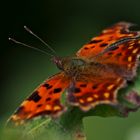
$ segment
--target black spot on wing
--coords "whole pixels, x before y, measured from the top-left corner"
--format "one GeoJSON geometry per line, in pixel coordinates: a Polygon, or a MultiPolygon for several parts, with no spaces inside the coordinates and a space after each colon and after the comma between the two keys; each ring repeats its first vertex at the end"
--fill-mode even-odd
{"type": "Polygon", "coordinates": [[[102,41],[103,40],[93,40],[89,42],[89,44],[98,43],[102,41]]]}
{"type": "Polygon", "coordinates": [[[84,84],[81,84],[80,87],[86,87],[88,85],[84,84]]]}
{"type": "Polygon", "coordinates": [[[42,104],[38,104],[37,106],[38,108],[42,106],[42,104]]]}
{"type": "Polygon", "coordinates": [[[50,85],[46,83],[42,86],[48,88],[49,86],[50,85]]]}
{"type": "Polygon", "coordinates": [[[95,46],[91,46],[91,48],[95,48],[95,46]]]}
{"type": "Polygon", "coordinates": [[[38,102],[41,98],[38,93],[38,91],[34,91],[36,92],[32,92],[34,93],[26,100],[31,101],[38,102]]]}
{"type": "Polygon", "coordinates": [[[53,92],[54,93],[58,93],[62,91],[62,89],[60,88],[55,88],[53,92]]]}
{"type": "Polygon", "coordinates": [[[92,89],[97,89],[98,87],[98,85],[94,85],[93,84],[92,89]]]}
{"type": "Polygon", "coordinates": [[[87,50],[90,49],[86,47],[83,49],[87,50]]]}
{"type": "Polygon", "coordinates": [[[99,46],[101,47],[105,47],[109,44],[106,43],[103,43],[99,46]]]}
{"type": "Polygon", "coordinates": [[[45,89],[51,89],[52,87],[52,85],[50,85],[46,83],[47,84],[45,84],[42,86],[47,88],[45,89]]]}
{"type": "Polygon", "coordinates": [[[108,55],[113,55],[113,52],[109,52],[108,55]]]}
{"type": "Polygon", "coordinates": [[[52,99],[49,97],[45,99],[47,100],[45,101],[50,101],[52,99]]]}
{"type": "Polygon", "coordinates": [[[74,93],[77,93],[81,92],[80,88],[74,88],[74,93]]]}

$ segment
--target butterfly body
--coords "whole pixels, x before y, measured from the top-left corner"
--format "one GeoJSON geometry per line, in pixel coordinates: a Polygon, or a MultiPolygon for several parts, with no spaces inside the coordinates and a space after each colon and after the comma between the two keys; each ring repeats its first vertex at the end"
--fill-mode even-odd
{"type": "Polygon", "coordinates": [[[54,61],[57,67],[62,71],[63,71],[66,77],[70,77],[69,78],[72,82],[82,79],[86,81],[87,78],[88,80],[90,75],[95,78],[95,77],[99,77],[101,75],[105,75],[106,77],[106,73],[112,73],[111,75],[111,77],[114,72],[113,73],[112,68],[110,68],[103,64],[96,61],[97,60],[91,59],[84,59],[77,57],[67,57],[61,58],[58,57],[53,59],[57,59],[54,61]]]}
{"type": "Polygon", "coordinates": [[[117,99],[118,90],[125,87],[127,82],[133,80],[136,75],[136,71],[139,63],[140,49],[140,32],[136,31],[129,31],[129,27],[133,25],[125,22],[120,22],[102,31],[102,32],[99,36],[92,38],[90,42],[85,45],[77,52],[75,56],[71,57],[53,57],[52,59],[61,72],[49,78],[35,90],[31,96],[24,101],[15,113],[11,116],[11,120],[15,122],[19,122],[27,120],[39,115],[48,115],[52,117],[58,117],[66,111],[66,104],[61,104],[61,97],[63,93],[66,93],[67,99],[65,102],[73,106],[78,106],[82,111],[87,111],[93,108],[99,104],[110,104],[117,105],[118,102],[117,99]]]}

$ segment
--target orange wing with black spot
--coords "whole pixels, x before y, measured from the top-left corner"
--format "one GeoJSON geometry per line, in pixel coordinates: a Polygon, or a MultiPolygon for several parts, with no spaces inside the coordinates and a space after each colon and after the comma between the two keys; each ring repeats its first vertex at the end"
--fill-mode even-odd
{"type": "Polygon", "coordinates": [[[60,73],[53,76],[47,80],[32,93],[32,95],[27,98],[16,111],[11,117],[10,120],[11,120],[18,123],[19,124],[23,122],[25,121],[23,120],[27,120],[39,115],[49,115],[53,117],[57,117],[58,116],[64,111],[65,111],[65,107],[62,105],[60,101],[61,95],[67,87],[69,83],[69,79],[62,73],[60,73]]]}
{"type": "Polygon", "coordinates": [[[76,81],[75,83],[71,83],[71,84],[68,91],[68,99],[69,103],[73,105],[78,106],[84,111],[87,111],[92,108],[99,104],[110,104],[114,105],[117,104],[117,91],[121,88],[125,86],[125,81],[123,78],[116,76],[115,76],[111,78],[97,77],[99,78],[94,79],[94,76],[92,81],[91,82],[91,77],[89,77],[89,81],[82,81],[82,78],[81,81],[76,81]]]}
{"type": "Polygon", "coordinates": [[[111,45],[119,41],[120,41],[120,43],[127,41],[127,40],[135,38],[140,35],[140,32],[133,31],[129,31],[129,29],[133,24],[125,22],[120,22],[116,24],[111,27],[108,28],[102,31],[100,35],[91,39],[91,41],[83,46],[77,53],[76,55],[79,57],[90,58],[91,58],[99,54],[104,50],[110,46],[111,45]]]}
{"type": "Polygon", "coordinates": [[[108,66],[115,70],[117,73],[123,76],[128,80],[131,80],[136,74],[136,70],[139,63],[140,49],[140,40],[136,39],[134,39],[118,45],[115,45],[111,47],[104,51],[104,53],[100,55],[100,56],[96,58],[96,62],[97,60],[98,62],[108,66]]]}

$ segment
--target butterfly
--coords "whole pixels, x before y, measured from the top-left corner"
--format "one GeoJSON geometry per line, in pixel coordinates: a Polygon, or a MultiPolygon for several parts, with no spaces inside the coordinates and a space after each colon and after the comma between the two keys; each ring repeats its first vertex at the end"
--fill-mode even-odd
{"type": "Polygon", "coordinates": [[[77,52],[75,56],[71,57],[64,57],[53,56],[52,61],[53,59],[54,64],[59,68],[60,72],[49,78],[33,91],[33,92],[28,98],[24,100],[20,106],[10,118],[11,121],[20,123],[24,121],[29,120],[37,116],[47,115],[54,118],[58,117],[66,111],[67,107],[66,105],[67,104],[78,107],[83,111],[87,111],[91,109],[100,104],[106,104],[115,105],[118,103],[117,98],[118,90],[125,87],[128,81],[132,81],[136,75],[137,68],[138,68],[140,52],[140,31],[130,31],[129,28],[134,24],[125,22],[119,22],[108,28],[104,30],[96,37],[94,37],[77,52]],[[62,94],[66,94],[66,103],[62,105],[61,100],[62,94]]]}

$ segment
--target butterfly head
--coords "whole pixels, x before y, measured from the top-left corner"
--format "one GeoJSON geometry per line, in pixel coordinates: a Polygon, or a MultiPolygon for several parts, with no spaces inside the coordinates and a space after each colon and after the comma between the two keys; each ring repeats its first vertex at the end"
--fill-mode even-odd
{"type": "Polygon", "coordinates": [[[61,70],[63,70],[62,59],[61,57],[55,56],[52,58],[53,63],[55,63],[57,67],[61,70]]]}

